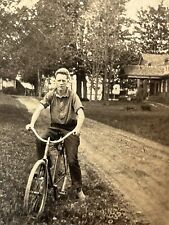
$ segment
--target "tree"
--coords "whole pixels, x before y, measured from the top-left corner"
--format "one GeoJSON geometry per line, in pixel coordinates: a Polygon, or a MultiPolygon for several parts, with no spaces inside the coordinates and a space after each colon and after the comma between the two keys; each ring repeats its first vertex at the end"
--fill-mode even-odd
{"type": "Polygon", "coordinates": [[[79,48],[83,49],[86,54],[87,64],[91,65],[90,68],[92,76],[91,77],[91,84],[96,80],[95,91],[95,97],[97,100],[98,82],[101,78],[101,73],[103,80],[103,99],[108,101],[109,95],[109,82],[113,75],[114,66],[120,59],[122,53],[126,48],[125,39],[129,38],[129,33],[127,27],[130,21],[125,18],[125,3],[128,1],[122,0],[107,0],[105,1],[95,1],[89,5],[88,9],[82,17],[79,23],[80,31],[78,37],[78,44],[79,48]],[[126,25],[126,28],[123,26],[126,25]]]}
{"type": "Polygon", "coordinates": [[[19,19],[18,29],[21,29],[23,35],[20,35],[20,40],[19,45],[23,47],[18,50],[18,58],[20,62],[20,67],[24,70],[25,74],[25,79],[30,78],[30,73],[35,74],[40,74],[38,76],[41,81],[41,76],[47,71],[52,71],[56,69],[61,66],[65,66],[69,69],[73,67],[73,58],[75,54],[75,49],[71,47],[75,42],[75,36],[76,24],[81,7],[83,1],[77,1],[73,0],[68,2],[66,1],[54,1],[40,0],[34,9],[31,10],[25,9],[18,11],[19,19]]]}
{"type": "Polygon", "coordinates": [[[163,53],[169,53],[169,39],[168,41],[169,33],[169,8],[164,6],[163,1],[161,1],[156,10],[154,7],[150,7],[146,10],[141,9],[138,13],[138,20],[136,23],[135,30],[135,34],[137,38],[137,42],[139,45],[142,52],[147,53],[154,53],[158,54],[163,53]]]}
{"type": "Polygon", "coordinates": [[[16,5],[18,1],[17,0],[11,1],[13,0],[6,1],[8,0],[2,0],[0,4],[0,76],[3,77],[14,78],[16,72],[15,68],[15,64],[13,60],[13,55],[14,51],[13,51],[16,41],[17,37],[16,39],[15,24],[13,23],[15,16],[14,10],[15,8],[15,3],[16,5]]]}
{"type": "Polygon", "coordinates": [[[41,83],[42,74],[50,73],[52,75],[53,71],[61,66],[65,66],[69,69],[72,69],[74,65],[74,56],[77,52],[77,49],[70,46],[76,45],[76,24],[79,16],[84,8],[86,0],[73,0],[69,1],[63,0],[62,1],[58,0],[54,1],[40,0],[31,10],[25,7],[21,8],[17,8],[17,4],[20,0],[2,0],[0,4],[0,26],[1,24],[0,30],[1,34],[0,39],[0,50],[1,76],[9,76],[15,78],[18,71],[22,72],[24,80],[33,83],[36,87],[41,86],[36,83],[41,83]],[[11,7],[15,7],[14,11],[11,7]]]}
{"type": "MultiPolygon", "coordinates": [[[[109,84],[114,75],[114,70],[117,64],[122,63],[124,54],[126,58],[129,52],[127,48],[130,37],[127,27],[130,25],[129,20],[126,20],[124,7],[127,0],[110,0],[102,1],[96,0],[92,2],[85,0],[73,0],[69,1],[63,0],[40,0],[33,9],[28,9],[24,7],[21,9],[15,9],[15,13],[11,14],[10,23],[7,22],[9,32],[5,37],[5,54],[9,57],[5,58],[6,67],[15,73],[20,70],[24,76],[24,80],[29,81],[38,87],[41,82],[42,75],[53,75],[52,72],[61,66],[65,66],[69,69],[76,72],[77,76],[77,92],[81,98],[82,83],[84,89],[83,91],[85,99],[87,97],[86,82],[86,73],[90,74],[90,79],[95,91],[95,99],[97,99],[98,85],[99,81],[103,79],[103,99],[106,100],[109,98],[109,84]],[[15,65],[13,68],[8,65],[15,65]]],[[[40,95],[40,87],[39,92],[40,95]]]]}

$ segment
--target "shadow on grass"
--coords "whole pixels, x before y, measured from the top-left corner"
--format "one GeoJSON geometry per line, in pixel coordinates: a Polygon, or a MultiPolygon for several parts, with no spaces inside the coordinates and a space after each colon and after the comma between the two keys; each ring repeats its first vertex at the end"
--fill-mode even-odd
{"type": "Polygon", "coordinates": [[[8,122],[8,123],[12,123],[18,121],[18,123],[21,119],[22,123],[24,119],[26,123],[30,120],[30,114],[28,112],[27,107],[26,109],[25,105],[21,104],[17,99],[10,96],[2,95],[1,93],[0,98],[0,117],[1,123],[8,122]]]}

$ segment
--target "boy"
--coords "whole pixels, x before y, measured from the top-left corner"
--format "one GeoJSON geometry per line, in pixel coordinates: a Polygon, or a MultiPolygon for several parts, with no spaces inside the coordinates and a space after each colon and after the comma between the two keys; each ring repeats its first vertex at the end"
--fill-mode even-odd
{"type": "MultiPolygon", "coordinates": [[[[27,129],[34,127],[35,123],[40,115],[41,111],[49,106],[50,107],[51,125],[47,130],[42,136],[42,138],[47,139],[50,135],[51,139],[57,138],[58,133],[58,129],[62,131],[65,134],[73,130],[74,134],[65,139],[65,145],[66,153],[70,171],[71,179],[73,187],[77,190],[77,195],[80,200],[85,200],[85,196],[82,189],[82,184],[81,171],[78,160],[78,148],[80,141],[80,131],[85,118],[82,104],[77,94],[68,89],[68,85],[70,77],[70,74],[68,70],[64,68],[61,68],[56,71],[55,75],[56,79],[56,88],[53,90],[48,92],[40,102],[40,104],[37,108],[33,114],[31,119],[31,123],[26,126],[27,129]]],[[[36,147],[37,145],[37,153],[39,159],[43,157],[45,147],[45,143],[44,143],[37,139],[36,147]]]]}

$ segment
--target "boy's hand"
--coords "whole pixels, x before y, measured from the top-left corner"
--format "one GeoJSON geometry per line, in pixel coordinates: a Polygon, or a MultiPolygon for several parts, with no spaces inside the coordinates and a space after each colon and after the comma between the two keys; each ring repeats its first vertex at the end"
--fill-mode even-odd
{"type": "Polygon", "coordinates": [[[30,130],[35,127],[33,126],[35,125],[29,124],[27,124],[26,126],[26,130],[30,130]]]}
{"type": "Polygon", "coordinates": [[[74,127],[76,128],[73,130],[73,135],[75,135],[80,136],[80,132],[81,133],[79,128],[78,127],[74,127]]]}

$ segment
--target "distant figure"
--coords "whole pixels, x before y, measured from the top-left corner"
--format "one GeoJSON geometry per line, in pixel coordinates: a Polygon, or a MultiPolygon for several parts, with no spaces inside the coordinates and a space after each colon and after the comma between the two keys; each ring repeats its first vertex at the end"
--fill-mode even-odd
{"type": "Polygon", "coordinates": [[[113,85],[113,92],[112,90],[113,96],[113,100],[119,100],[119,97],[118,99],[120,92],[120,85],[117,83],[113,85]]]}

